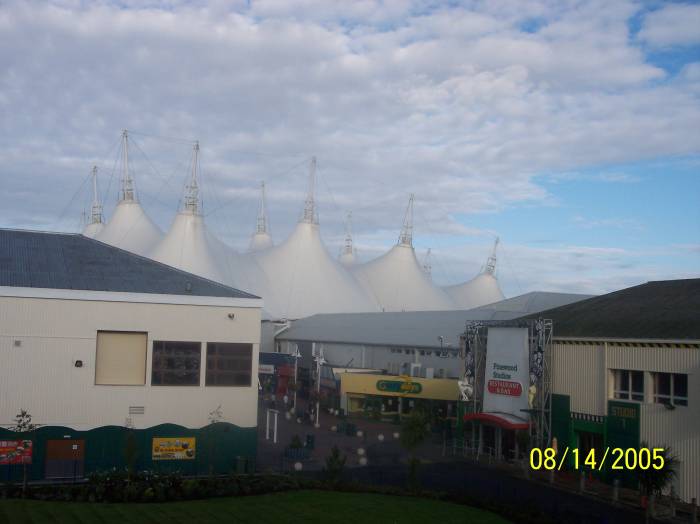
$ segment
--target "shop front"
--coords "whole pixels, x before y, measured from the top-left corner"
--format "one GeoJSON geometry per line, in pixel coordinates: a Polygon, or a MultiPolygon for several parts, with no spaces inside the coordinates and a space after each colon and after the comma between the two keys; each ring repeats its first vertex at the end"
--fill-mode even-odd
{"type": "Polygon", "coordinates": [[[456,411],[459,392],[456,379],[428,379],[415,377],[382,375],[380,374],[340,373],[341,407],[350,416],[362,416],[387,422],[399,422],[402,417],[417,409],[429,414],[435,424],[447,420],[456,420],[456,411]]]}

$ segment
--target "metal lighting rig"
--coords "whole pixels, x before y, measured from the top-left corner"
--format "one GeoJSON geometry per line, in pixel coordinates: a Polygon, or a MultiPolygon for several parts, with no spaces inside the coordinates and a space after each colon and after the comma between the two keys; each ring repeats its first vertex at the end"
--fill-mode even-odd
{"type": "Polygon", "coordinates": [[[528,328],[528,344],[529,380],[527,385],[523,384],[525,392],[528,396],[528,409],[524,410],[527,414],[530,422],[529,431],[531,446],[547,447],[551,442],[551,394],[552,380],[551,344],[553,329],[553,321],[541,318],[521,321],[467,321],[464,332],[460,337],[460,357],[463,362],[462,376],[458,382],[460,393],[460,401],[468,413],[479,413],[483,411],[483,403],[486,359],[489,327],[528,328]]]}

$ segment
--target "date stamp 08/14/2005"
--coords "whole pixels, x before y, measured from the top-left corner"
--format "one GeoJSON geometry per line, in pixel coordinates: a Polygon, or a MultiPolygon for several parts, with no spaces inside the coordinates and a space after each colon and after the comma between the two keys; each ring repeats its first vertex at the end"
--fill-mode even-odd
{"type": "Polygon", "coordinates": [[[612,448],[608,447],[603,450],[592,449],[582,452],[577,448],[571,448],[567,447],[561,452],[551,448],[533,448],[530,452],[530,469],[535,470],[561,470],[566,463],[567,456],[570,460],[569,465],[578,470],[582,468],[601,471],[609,460],[611,470],[645,470],[650,469],[661,470],[665,467],[664,448],[612,448]]]}

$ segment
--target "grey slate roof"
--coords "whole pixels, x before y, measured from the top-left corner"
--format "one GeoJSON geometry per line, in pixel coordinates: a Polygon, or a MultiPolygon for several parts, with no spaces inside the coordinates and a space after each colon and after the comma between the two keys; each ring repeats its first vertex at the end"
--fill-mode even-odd
{"type": "Polygon", "coordinates": [[[686,279],[682,280],[654,281],[542,312],[539,316],[553,319],[553,337],[610,338],[615,339],[700,340],[700,279],[686,279]]]}
{"type": "Polygon", "coordinates": [[[310,341],[332,343],[343,343],[365,345],[440,348],[438,336],[444,337],[444,344],[458,347],[459,335],[464,332],[466,321],[471,320],[491,321],[510,320],[528,314],[589,298],[592,295],[585,295],[543,292],[533,292],[470,310],[452,311],[388,312],[333,314],[320,314],[294,321],[289,329],[277,336],[276,340],[310,341]]]}
{"type": "Polygon", "coordinates": [[[120,292],[238,298],[259,298],[250,294],[168,266],[78,234],[71,234],[5,229],[0,229],[0,286],[120,292]]]}

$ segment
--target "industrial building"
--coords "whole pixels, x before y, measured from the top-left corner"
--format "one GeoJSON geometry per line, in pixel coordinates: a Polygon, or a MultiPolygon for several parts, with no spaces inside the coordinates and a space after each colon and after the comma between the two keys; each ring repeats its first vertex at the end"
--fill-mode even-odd
{"type": "MultiPolygon", "coordinates": [[[[679,461],[674,491],[682,500],[700,499],[700,279],[651,282],[540,313],[553,321],[552,362],[552,432],[560,444],[583,449],[614,447],[628,448],[641,446],[669,448],[679,461]]],[[[608,479],[616,475],[630,481],[630,473],[608,471],[608,479]]]]}
{"type": "Polygon", "coordinates": [[[258,357],[262,300],[257,297],[77,234],[61,234],[1,229],[0,234],[0,359],[0,439],[5,444],[0,461],[0,478],[10,479],[22,474],[15,464],[29,462],[31,479],[79,477],[91,471],[125,466],[129,460],[137,469],[178,470],[185,473],[226,472],[247,462],[252,466],[256,451],[258,357]],[[28,411],[37,429],[20,435],[11,430],[14,417],[22,410],[28,411]]]}
{"type": "Polygon", "coordinates": [[[287,328],[277,326],[276,347],[278,352],[293,354],[299,349],[301,356],[300,365],[304,368],[312,368],[312,345],[323,351],[323,355],[328,365],[361,368],[381,369],[391,374],[428,378],[460,378],[464,365],[458,357],[460,335],[464,332],[467,321],[489,321],[508,320],[582,300],[591,297],[587,295],[541,292],[532,292],[485,306],[465,311],[433,311],[344,314],[321,314],[292,322],[287,328]]]}

